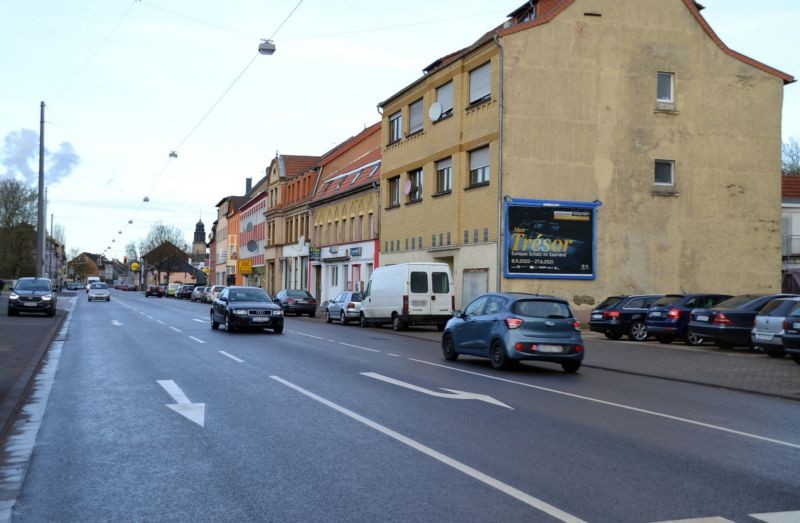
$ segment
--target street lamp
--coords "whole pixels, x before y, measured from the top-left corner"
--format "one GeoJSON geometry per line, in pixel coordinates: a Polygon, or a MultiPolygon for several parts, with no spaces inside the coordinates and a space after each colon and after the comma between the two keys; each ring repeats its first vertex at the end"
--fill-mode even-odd
{"type": "Polygon", "coordinates": [[[271,55],[275,53],[276,47],[272,40],[265,39],[261,41],[258,47],[258,52],[263,55],[271,55]]]}

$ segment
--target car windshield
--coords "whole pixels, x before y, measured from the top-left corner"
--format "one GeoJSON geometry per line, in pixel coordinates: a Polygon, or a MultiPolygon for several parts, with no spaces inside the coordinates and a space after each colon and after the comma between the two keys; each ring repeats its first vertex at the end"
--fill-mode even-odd
{"type": "Polygon", "coordinates": [[[307,291],[299,290],[287,290],[287,296],[293,298],[310,298],[311,296],[307,291]]]}
{"type": "Polygon", "coordinates": [[[759,295],[740,295],[731,298],[727,300],[721,302],[716,306],[719,308],[738,308],[760,297],[759,295]]]}
{"type": "Polygon", "coordinates": [[[15,288],[16,290],[29,291],[51,291],[51,284],[49,280],[20,280],[17,284],[15,288]]]}
{"type": "Polygon", "coordinates": [[[93,289],[107,289],[108,287],[108,285],[104,283],[92,283],[90,288],[93,289]]]}
{"type": "Polygon", "coordinates": [[[350,301],[356,302],[358,302],[362,301],[362,297],[361,293],[357,292],[353,292],[350,301]]]}
{"type": "Polygon", "coordinates": [[[679,300],[684,297],[680,295],[668,295],[659,299],[653,303],[653,306],[666,306],[671,305],[679,300]]]}
{"type": "Polygon", "coordinates": [[[597,309],[611,307],[619,303],[622,299],[622,297],[617,296],[613,296],[607,298],[596,307],[597,309]]]}
{"type": "Polygon", "coordinates": [[[254,289],[238,289],[230,291],[230,301],[234,302],[241,301],[245,301],[268,302],[272,301],[265,290],[252,288],[254,289]]]}
{"type": "Polygon", "coordinates": [[[514,303],[512,307],[512,312],[518,315],[539,318],[561,319],[570,318],[572,315],[567,305],[562,302],[546,300],[521,300],[514,303]]]}

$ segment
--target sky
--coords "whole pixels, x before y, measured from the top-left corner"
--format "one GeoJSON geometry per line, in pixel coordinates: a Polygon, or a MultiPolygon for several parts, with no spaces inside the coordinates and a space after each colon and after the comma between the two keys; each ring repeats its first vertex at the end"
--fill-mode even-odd
{"type": "MultiPolygon", "coordinates": [[[[376,105],[421,76],[422,69],[437,58],[471,44],[524,2],[520,0],[435,0],[269,0],[0,0],[0,181],[13,178],[38,187],[40,102],[45,102],[45,174],[47,189],[47,221],[63,228],[67,248],[123,259],[126,244],[143,240],[155,223],[176,226],[190,244],[199,219],[208,234],[216,217],[216,205],[224,196],[245,194],[246,178],[260,179],[276,154],[319,155],[380,119],[376,105]],[[273,37],[276,53],[265,57],[256,52],[260,40],[273,37]]],[[[800,79],[799,0],[701,0],[705,19],[729,47],[800,79]]],[[[782,140],[800,139],[800,81],[784,88],[782,140]]]]}

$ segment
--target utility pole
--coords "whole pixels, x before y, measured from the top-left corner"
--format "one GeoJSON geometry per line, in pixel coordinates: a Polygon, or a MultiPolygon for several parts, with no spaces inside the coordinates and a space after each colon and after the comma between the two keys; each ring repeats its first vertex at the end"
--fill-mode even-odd
{"type": "Polygon", "coordinates": [[[40,133],[39,156],[38,203],[37,236],[36,277],[43,277],[44,265],[45,239],[46,238],[45,227],[44,179],[44,120],[45,104],[42,100],[40,107],[40,133]]]}

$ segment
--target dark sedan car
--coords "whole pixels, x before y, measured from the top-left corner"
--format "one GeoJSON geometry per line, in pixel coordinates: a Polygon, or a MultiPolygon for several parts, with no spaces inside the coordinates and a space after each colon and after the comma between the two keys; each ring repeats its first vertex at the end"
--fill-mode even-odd
{"type": "Polygon", "coordinates": [[[55,315],[57,302],[57,296],[53,288],[52,281],[46,278],[24,277],[17,280],[9,296],[8,303],[8,316],[15,316],[21,313],[43,313],[51,317],[55,315]]]}
{"type": "Polygon", "coordinates": [[[161,286],[155,285],[150,285],[145,292],[145,297],[156,296],[160,298],[164,296],[164,290],[161,286]]]}
{"type": "Polygon", "coordinates": [[[786,354],[790,356],[794,362],[800,365],[800,308],[794,310],[792,314],[784,319],[783,325],[784,333],[782,339],[782,344],[786,354]]]}
{"type": "Polygon", "coordinates": [[[282,307],[285,314],[290,313],[298,315],[306,314],[310,317],[315,318],[318,304],[316,300],[307,290],[287,289],[283,289],[276,295],[276,299],[282,307]]]}
{"type": "Polygon", "coordinates": [[[445,328],[442,339],[442,350],[445,359],[453,361],[461,354],[490,358],[493,367],[500,369],[508,367],[512,362],[527,360],[551,362],[560,364],[565,372],[571,373],[579,370],[584,354],[584,347],[580,331],[580,324],[575,318],[566,301],[552,296],[521,293],[491,293],[478,296],[463,311],[455,311],[445,328]]]}
{"type": "Polygon", "coordinates": [[[191,299],[192,293],[195,287],[195,285],[188,284],[184,284],[179,287],[175,292],[175,297],[178,299],[191,299]]]}
{"type": "Polygon", "coordinates": [[[216,330],[222,324],[227,332],[232,332],[237,329],[259,329],[270,328],[277,334],[282,333],[284,326],[284,317],[282,309],[264,289],[257,287],[232,286],[224,289],[212,303],[210,312],[211,328],[216,330]]]}
{"type": "Polygon", "coordinates": [[[651,294],[649,295],[635,295],[613,296],[609,297],[591,311],[590,322],[590,331],[603,333],[607,338],[615,340],[620,339],[624,334],[634,341],[643,341],[647,339],[648,335],[646,320],[649,307],[664,294],[651,294]]]}
{"type": "Polygon", "coordinates": [[[691,310],[695,308],[710,308],[733,296],[721,294],[695,294],[682,295],[678,294],[666,295],[658,300],[650,307],[646,321],[648,333],[655,336],[660,343],[670,343],[675,339],[683,339],[687,345],[699,345],[703,343],[704,339],[696,334],[689,335],[687,331],[691,310]]]}
{"type": "Polygon", "coordinates": [[[691,314],[691,318],[688,328],[689,333],[703,338],[714,343],[721,348],[732,348],[736,346],[751,347],[751,331],[753,327],[755,317],[764,305],[775,298],[793,296],[789,294],[747,294],[734,297],[719,303],[716,307],[694,309],[691,314]]]}

